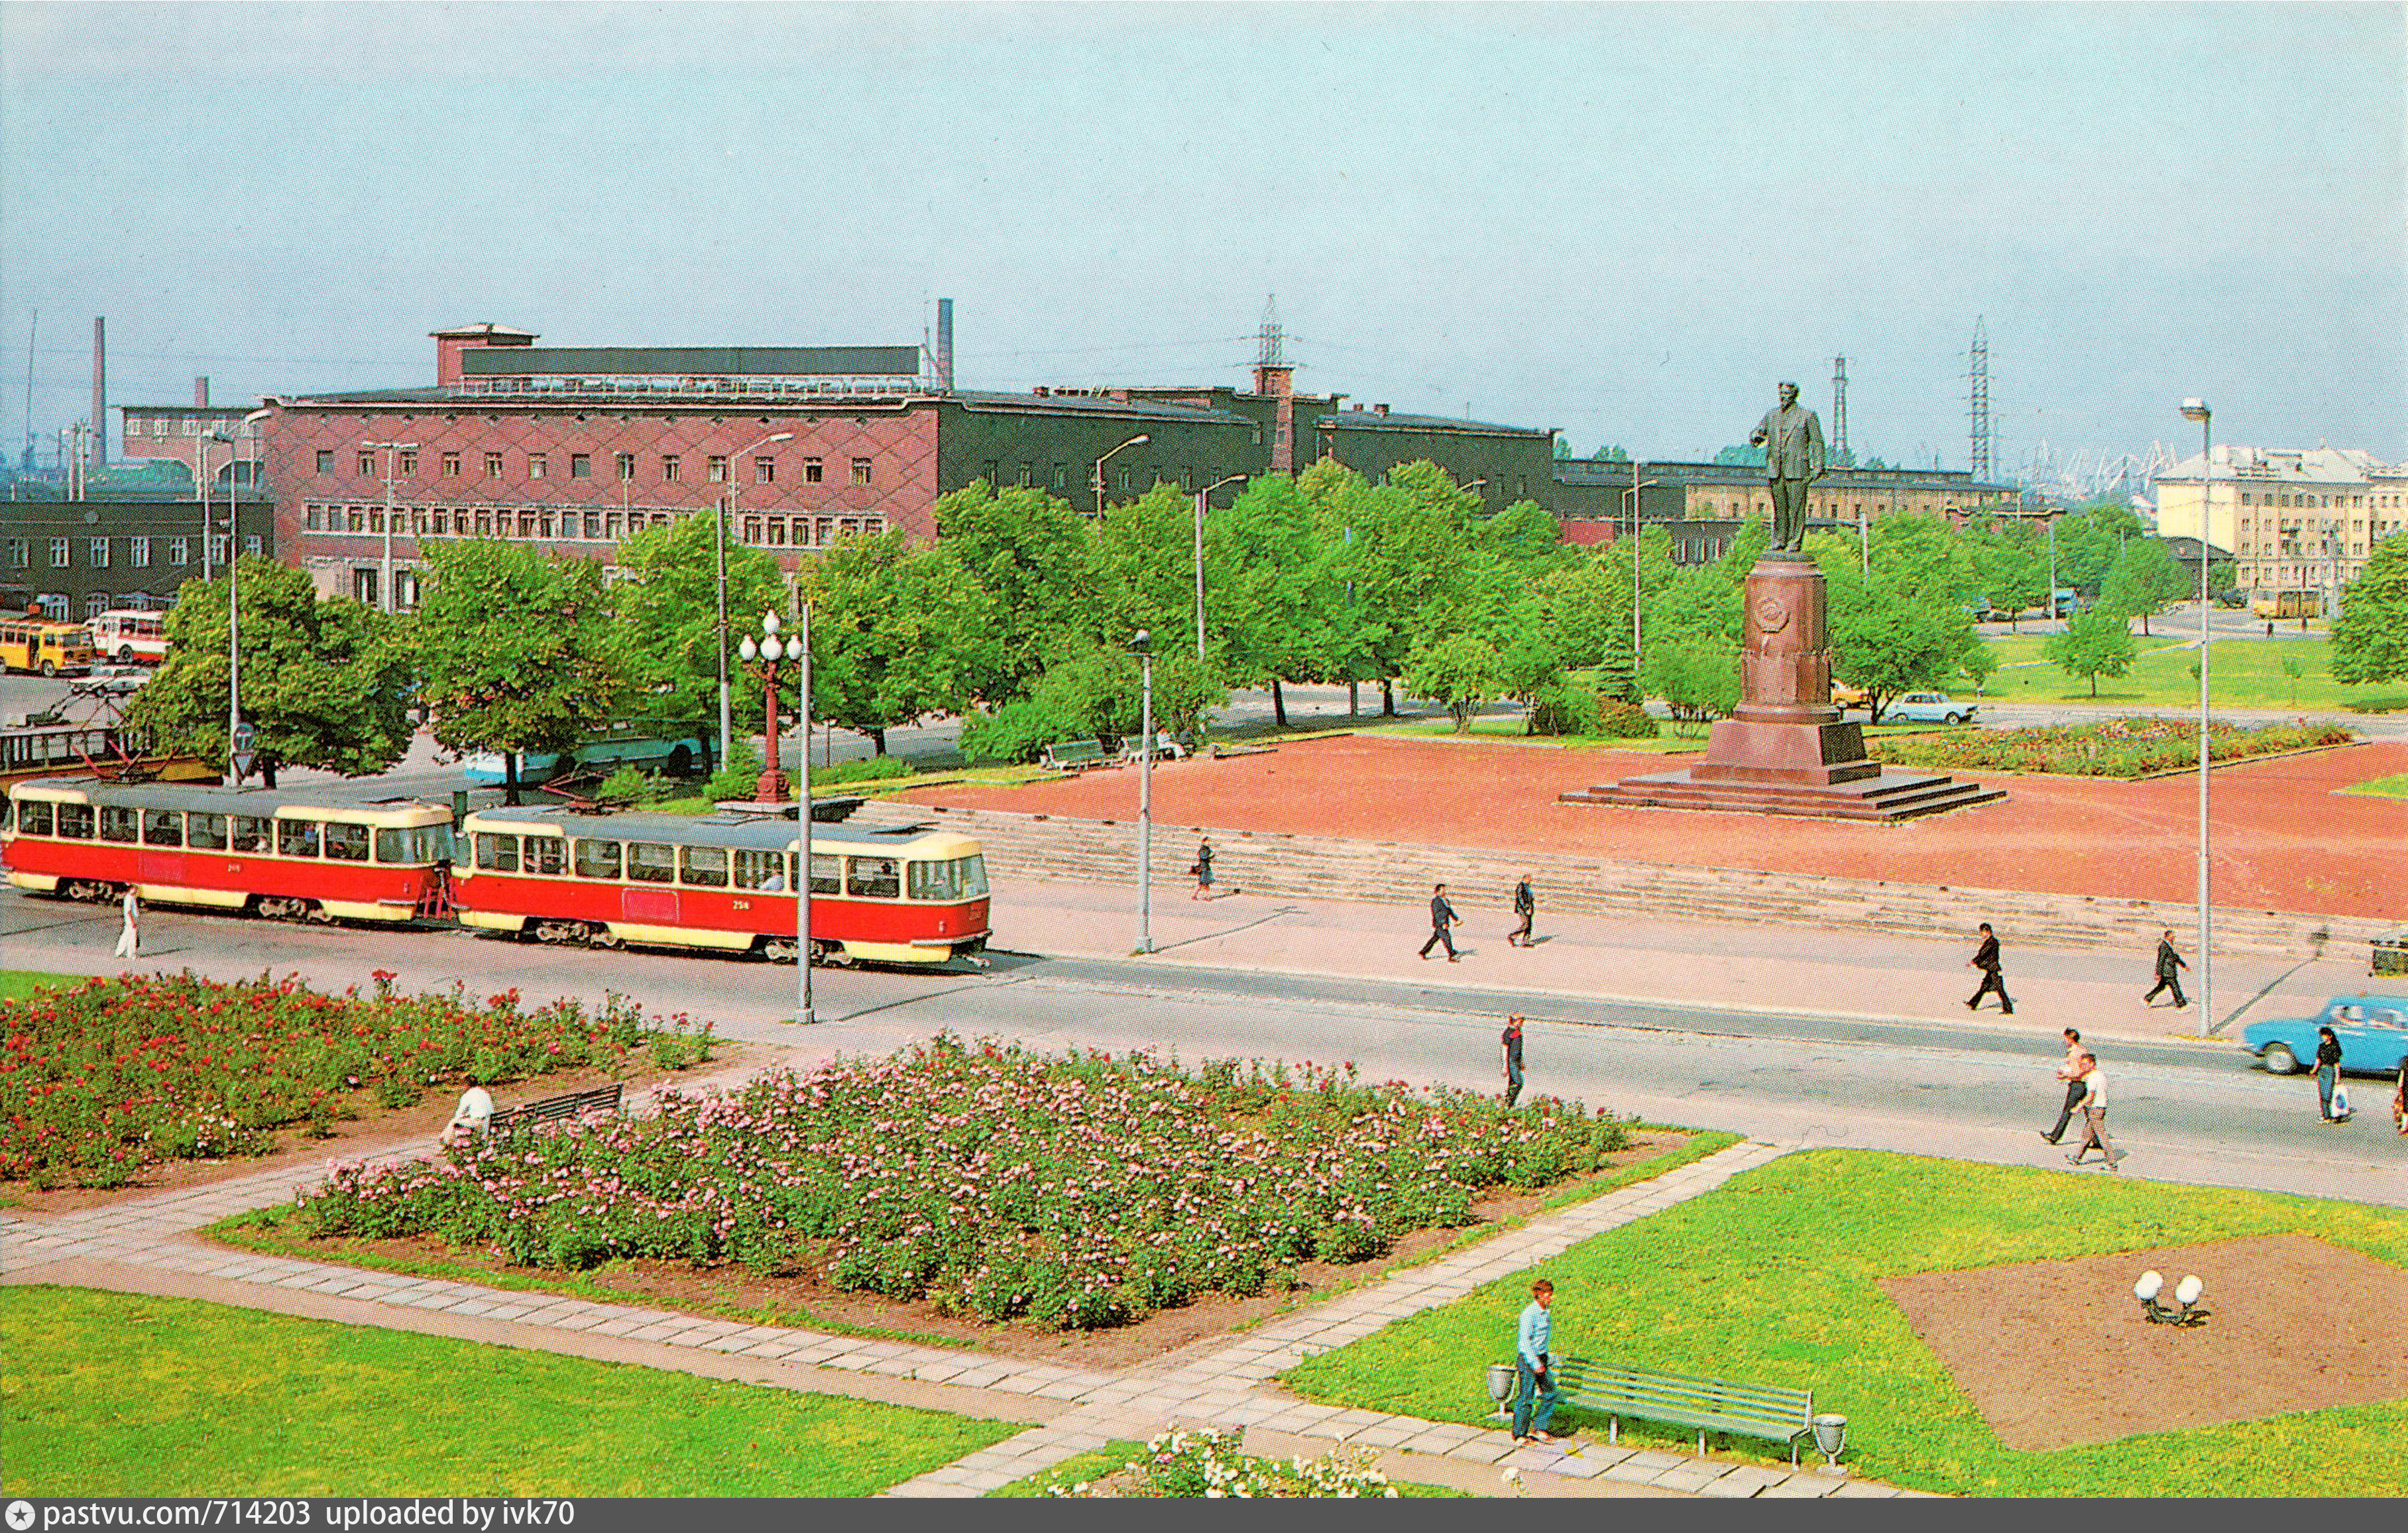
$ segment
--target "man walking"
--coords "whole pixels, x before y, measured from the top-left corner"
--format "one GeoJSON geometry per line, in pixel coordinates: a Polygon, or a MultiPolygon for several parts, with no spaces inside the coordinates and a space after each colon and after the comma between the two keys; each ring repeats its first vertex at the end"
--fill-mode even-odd
{"type": "Polygon", "coordinates": [[[122,927],[114,951],[114,957],[133,960],[138,956],[140,904],[135,886],[128,884],[122,901],[122,927]]]}
{"type": "Polygon", "coordinates": [[[2014,1007],[2003,984],[2000,945],[1990,924],[1984,922],[1979,924],[1981,938],[1975,954],[1968,965],[1983,971],[1984,979],[1973,997],[1965,1002],[1969,1010],[1976,1010],[1983,996],[1995,991],[2000,999],[2001,1014],[2013,1015],[2014,1007]]]}
{"type": "Polygon", "coordinates": [[[1535,909],[1535,900],[1530,875],[1526,874],[1515,887],[1512,898],[1513,909],[1519,919],[1519,926],[1508,935],[1509,945],[1531,946],[1535,909]]]}
{"type": "Polygon", "coordinates": [[[1550,1365],[1551,1318],[1549,1313],[1554,1295],[1554,1284],[1542,1277],[1531,1286],[1532,1300],[1520,1314],[1517,1329],[1516,1396],[1513,1409],[1512,1436],[1516,1446],[1526,1446],[1534,1440],[1552,1444],[1559,1440],[1547,1429],[1559,1401],[1550,1365]]]}
{"type": "Polygon", "coordinates": [[[2074,1153],[2067,1157],[2070,1164],[2082,1165],[2088,1150],[2095,1145],[2099,1148],[2110,1171],[2118,1169],[2123,1154],[2114,1149],[2105,1129],[2107,1096],[2103,1074],[2094,1055],[2086,1053],[2080,1056],[2081,1082],[2085,1089],[2082,1106],[2086,1120],[2085,1134],[2074,1153]]]}
{"type": "Polygon", "coordinates": [[[1518,1013],[1512,1013],[1501,1036],[1504,1072],[1507,1087],[1504,1097],[1505,1107],[1510,1110],[1514,1106],[1525,1082],[1523,1046],[1524,1017],[1518,1013]]]}
{"type": "Polygon", "coordinates": [[[1430,906],[1432,927],[1431,935],[1419,951],[1419,956],[1426,961],[1433,946],[1444,945],[1449,963],[1458,962],[1458,957],[1452,941],[1450,927],[1460,920],[1445,896],[1446,886],[1441,882],[1435,885],[1430,906]]]}
{"type": "Polygon", "coordinates": [[[2076,1108],[2082,1103],[2086,1092],[2080,1062],[2085,1053],[2078,1030],[2069,1026],[2062,1031],[2066,1045],[2066,1053],[2057,1071],[2057,1078],[2065,1083],[2065,1096],[2060,1115],[2053,1129],[2042,1132],[2041,1137],[2052,1145],[2059,1143],[2076,1108]]]}
{"type": "Polygon", "coordinates": [[[2187,1003],[2178,981],[2177,969],[2188,967],[2174,947],[2172,931],[2166,928],[2157,946],[2155,962],[2156,985],[2144,995],[2144,1004],[2151,1003],[2159,993],[2171,989],[2176,1009],[2186,1008],[2187,1003]]]}

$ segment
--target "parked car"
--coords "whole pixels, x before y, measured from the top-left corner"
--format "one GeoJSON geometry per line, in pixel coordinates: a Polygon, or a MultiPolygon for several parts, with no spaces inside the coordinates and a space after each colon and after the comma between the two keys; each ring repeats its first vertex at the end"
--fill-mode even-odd
{"type": "Polygon", "coordinates": [[[2362,993],[2330,997],[2321,1013],[2309,1017],[2263,1020],[2244,1025],[2241,1044],[2271,1072],[2285,1075],[2314,1067],[2320,1026],[2331,1026],[2343,1051],[2341,1069],[2347,1072],[2394,1074],[2408,1055],[2408,996],[2362,993]]]}
{"type": "Polygon", "coordinates": [[[1977,706],[1969,702],[1959,702],[1942,693],[1924,692],[1903,695],[1891,704],[1885,714],[1888,719],[1900,722],[1942,723],[1953,725],[1971,723],[1977,706]]]}
{"type": "Polygon", "coordinates": [[[1843,710],[1852,708],[1864,708],[1870,706],[1870,696],[1868,691],[1861,687],[1836,680],[1831,682],[1830,691],[1831,701],[1834,706],[1843,710]]]}

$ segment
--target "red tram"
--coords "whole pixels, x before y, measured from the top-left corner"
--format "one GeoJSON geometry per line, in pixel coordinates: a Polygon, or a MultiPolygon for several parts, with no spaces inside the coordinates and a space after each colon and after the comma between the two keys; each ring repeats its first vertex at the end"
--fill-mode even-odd
{"type": "MultiPolygon", "coordinates": [[[[542,808],[479,809],[461,824],[464,855],[452,885],[460,922],[474,928],[609,947],[625,943],[753,952],[788,963],[796,957],[796,911],[793,893],[798,827],[783,820],[624,814],[598,818],[542,808]]],[[[957,956],[976,959],[988,939],[989,893],[982,848],[974,838],[920,826],[873,827],[814,825],[811,865],[813,961],[939,964],[957,956]]]]}
{"type": "Polygon", "coordinates": [[[412,801],[349,802],[307,791],[227,788],[165,783],[134,784],[52,778],[15,783],[0,846],[9,882],[30,892],[108,901],[131,884],[145,900],[308,920],[398,923],[443,912],[453,839],[448,809],[412,801]]]}

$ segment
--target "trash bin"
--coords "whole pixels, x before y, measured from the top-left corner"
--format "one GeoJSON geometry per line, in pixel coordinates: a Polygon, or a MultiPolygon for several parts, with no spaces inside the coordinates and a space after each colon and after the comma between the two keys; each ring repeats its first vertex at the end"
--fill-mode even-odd
{"type": "Polygon", "coordinates": [[[1517,1383],[1517,1375],[1514,1364],[1491,1364],[1486,1367],[1486,1386],[1489,1394],[1498,1408],[1495,1414],[1499,1417],[1510,1417],[1510,1402],[1515,1394],[1517,1383]]]}
{"type": "Polygon", "coordinates": [[[1813,1416],[1812,1425],[1816,1446],[1827,1457],[1827,1469],[1838,1470],[1837,1458],[1844,1450],[1846,1439],[1846,1418],[1843,1414],[1826,1413],[1813,1416]]]}

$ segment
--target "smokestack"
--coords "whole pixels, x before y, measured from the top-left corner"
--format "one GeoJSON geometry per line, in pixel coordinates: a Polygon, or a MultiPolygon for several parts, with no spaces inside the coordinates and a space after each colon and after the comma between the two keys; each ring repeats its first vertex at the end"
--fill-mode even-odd
{"type": "Polygon", "coordinates": [[[196,407],[207,408],[209,404],[209,380],[206,375],[194,379],[194,402],[196,407]]]}
{"type": "Polygon", "coordinates": [[[941,297],[938,302],[936,353],[937,383],[940,391],[950,393],[953,387],[953,299],[941,297]]]}
{"type": "Polygon", "coordinates": [[[105,317],[95,317],[93,324],[92,423],[90,461],[94,467],[105,466],[108,461],[108,444],[106,402],[105,317]]]}

